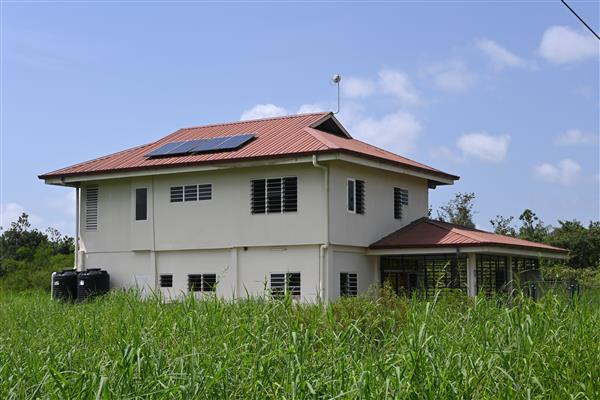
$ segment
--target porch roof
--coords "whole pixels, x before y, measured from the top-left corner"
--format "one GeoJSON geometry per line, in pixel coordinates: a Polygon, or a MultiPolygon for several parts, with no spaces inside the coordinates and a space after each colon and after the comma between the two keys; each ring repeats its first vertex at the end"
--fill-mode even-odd
{"type": "Polygon", "coordinates": [[[538,257],[567,258],[568,250],[544,244],[506,236],[426,218],[421,218],[398,230],[370,245],[368,253],[375,254],[381,253],[391,254],[390,250],[398,250],[398,254],[407,253],[415,254],[419,249],[424,252],[438,251],[452,251],[456,249],[466,252],[472,252],[476,250],[489,253],[495,251],[499,253],[538,256],[538,257]]]}

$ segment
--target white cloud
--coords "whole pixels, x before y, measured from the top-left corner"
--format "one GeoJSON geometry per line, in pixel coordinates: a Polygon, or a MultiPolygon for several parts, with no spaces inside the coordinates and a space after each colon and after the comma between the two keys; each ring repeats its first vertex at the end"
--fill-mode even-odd
{"type": "Polygon", "coordinates": [[[454,61],[449,63],[437,65],[429,69],[429,72],[433,74],[434,78],[434,83],[440,88],[444,90],[457,93],[464,92],[474,85],[477,80],[477,75],[468,69],[464,62],[460,61],[454,61]]]}
{"type": "Polygon", "coordinates": [[[316,103],[308,103],[300,106],[297,112],[297,114],[299,114],[314,113],[327,111],[325,107],[320,104],[316,103]]]}
{"type": "Polygon", "coordinates": [[[460,150],[465,158],[471,158],[486,162],[495,163],[501,162],[506,156],[511,136],[505,135],[494,136],[484,132],[482,133],[471,133],[462,135],[457,142],[457,146],[460,150]]]}
{"type": "Polygon", "coordinates": [[[495,69],[499,70],[505,68],[523,67],[529,65],[526,61],[511,52],[497,43],[489,39],[482,39],[477,42],[477,46],[481,51],[487,55],[495,69]]]}
{"type": "Polygon", "coordinates": [[[571,129],[555,138],[554,143],[557,145],[577,145],[594,144],[598,142],[598,136],[590,133],[585,132],[575,129],[571,129]]]}
{"type": "Polygon", "coordinates": [[[534,167],[534,174],[539,179],[549,183],[556,183],[564,185],[568,185],[574,183],[578,178],[582,167],[576,162],[569,159],[562,159],[556,166],[549,163],[544,163],[534,167]]]}
{"type": "Polygon", "coordinates": [[[372,95],[376,92],[376,85],[372,80],[355,77],[350,77],[346,78],[343,78],[341,84],[341,89],[345,97],[351,98],[366,97],[372,95]]]}
{"type": "MultiPolygon", "coordinates": [[[[10,227],[12,222],[16,222],[21,215],[26,212],[25,208],[19,204],[15,203],[7,203],[3,204],[0,204],[0,225],[4,231],[10,227]]],[[[42,224],[43,220],[42,218],[30,213],[26,213],[29,215],[29,221],[33,227],[40,228],[42,224]]]]}
{"type": "Polygon", "coordinates": [[[391,94],[397,97],[403,103],[415,105],[422,103],[420,96],[413,86],[408,77],[408,75],[400,71],[388,69],[384,69],[379,72],[379,86],[382,92],[387,94],[391,94]]]}
{"type": "Polygon", "coordinates": [[[600,42],[590,33],[584,31],[580,32],[575,31],[565,26],[552,26],[544,32],[538,51],[541,56],[550,62],[561,64],[582,61],[589,58],[598,58],[600,42]]]}
{"type": "Polygon", "coordinates": [[[386,115],[379,119],[371,118],[365,118],[358,121],[350,126],[350,131],[354,137],[394,152],[401,154],[409,153],[415,150],[417,140],[422,130],[421,124],[411,113],[400,111],[395,113],[386,115]]]}
{"type": "Polygon", "coordinates": [[[280,107],[273,104],[258,104],[250,109],[244,111],[241,115],[240,120],[248,120],[264,118],[273,117],[283,116],[289,114],[285,108],[280,107]]]}

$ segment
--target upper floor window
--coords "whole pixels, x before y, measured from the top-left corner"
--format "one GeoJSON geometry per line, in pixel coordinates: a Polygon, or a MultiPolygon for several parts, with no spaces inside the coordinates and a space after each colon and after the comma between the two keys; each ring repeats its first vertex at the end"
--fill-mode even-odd
{"type": "Polygon", "coordinates": [[[85,226],[86,230],[97,230],[98,226],[98,210],[99,190],[97,185],[86,187],[85,194],[85,226]]]}
{"type": "Polygon", "coordinates": [[[357,296],[357,273],[340,273],[340,296],[357,296]]]}
{"type": "Polygon", "coordinates": [[[402,210],[403,206],[408,206],[408,190],[395,187],[394,188],[394,219],[402,219],[402,210]]]}
{"type": "Polygon", "coordinates": [[[135,219],[139,221],[140,220],[147,220],[147,188],[137,188],[135,191],[135,219]]]}
{"type": "Polygon", "coordinates": [[[348,178],[347,183],[347,208],[348,212],[360,214],[365,214],[365,204],[364,193],[365,181],[359,180],[352,178],[348,178]]]}
{"type": "Polygon", "coordinates": [[[297,177],[284,177],[280,178],[255,179],[251,181],[251,214],[275,213],[290,212],[296,212],[298,203],[298,192],[297,177]]]}
{"type": "Polygon", "coordinates": [[[212,184],[200,184],[197,185],[174,186],[170,188],[170,202],[186,202],[202,200],[212,200],[212,184]]]}

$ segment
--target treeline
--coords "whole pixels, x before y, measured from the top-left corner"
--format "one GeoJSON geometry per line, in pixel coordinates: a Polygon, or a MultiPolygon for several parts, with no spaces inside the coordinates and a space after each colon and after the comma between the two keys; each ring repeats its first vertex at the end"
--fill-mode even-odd
{"type": "MultiPolygon", "coordinates": [[[[525,209],[518,217],[498,215],[490,221],[495,233],[547,244],[570,250],[570,258],[565,265],[574,269],[600,269],[600,221],[590,221],[587,226],[576,220],[558,220],[558,226],[546,225],[531,209],[525,209]]],[[[440,207],[437,211],[437,216],[439,220],[458,224],[474,228],[475,225],[473,221],[475,193],[457,193],[454,198],[440,207]]]]}
{"type": "Polygon", "coordinates": [[[32,228],[27,214],[23,213],[8,229],[4,230],[0,236],[0,289],[11,290],[40,289],[49,290],[51,272],[73,267],[74,257],[74,242],[73,238],[62,234],[54,228],[49,228],[44,232],[32,228]]]}

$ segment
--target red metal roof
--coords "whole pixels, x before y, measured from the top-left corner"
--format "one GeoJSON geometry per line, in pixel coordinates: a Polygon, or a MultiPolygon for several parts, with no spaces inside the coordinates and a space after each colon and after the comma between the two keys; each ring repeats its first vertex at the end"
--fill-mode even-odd
{"type": "Polygon", "coordinates": [[[491,246],[514,247],[542,251],[567,254],[568,250],[544,244],[492,233],[462,226],[433,220],[426,218],[421,218],[376,242],[370,245],[370,249],[411,248],[425,248],[477,246],[491,246]]]}
{"type": "Polygon", "coordinates": [[[50,172],[39,176],[42,179],[158,168],[188,166],[209,163],[215,163],[328,153],[342,152],[393,164],[455,181],[458,177],[348,137],[343,137],[317,129],[324,120],[332,119],[339,124],[330,113],[307,114],[194,127],[181,129],[155,142],[136,147],[50,172]],[[159,158],[149,158],[144,155],[169,142],[237,135],[244,133],[254,133],[257,138],[239,149],[231,151],[159,158]]]}

